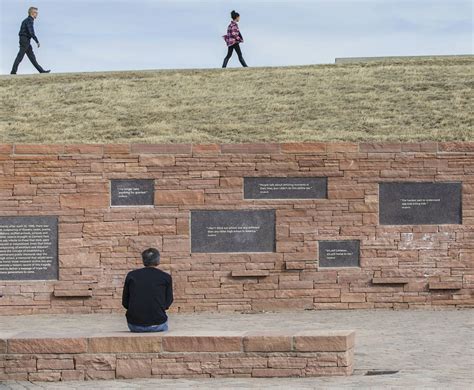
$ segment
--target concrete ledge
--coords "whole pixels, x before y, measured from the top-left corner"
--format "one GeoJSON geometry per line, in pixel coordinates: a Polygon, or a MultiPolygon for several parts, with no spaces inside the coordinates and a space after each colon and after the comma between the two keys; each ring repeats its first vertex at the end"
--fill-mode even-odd
{"type": "Polygon", "coordinates": [[[60,381],[98,379],[164,378],[211,377],[293,377],[345,375],[352,375],[355,335],[354,331],[250,332],[219,331],[212,334],[171,331],[163,334],[134,334],[126,332],[116,332],[109,335],[62,338],[50,337],[38,338],[35,334],[23,333],[17,336],[0,340],[0,380],[60,381]]]}

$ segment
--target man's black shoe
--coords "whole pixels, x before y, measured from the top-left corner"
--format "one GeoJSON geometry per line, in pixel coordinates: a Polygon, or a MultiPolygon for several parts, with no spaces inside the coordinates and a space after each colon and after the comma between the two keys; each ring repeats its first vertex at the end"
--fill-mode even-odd
{"type": "Polygon", "coordinates": [[[50,70],[43,70],[43,71],[39,73],[49,73],[52,71],[50,70]]]}
{"type": "Polygon", "coordinates": [[[16,75],[16,73],[14,72],[9,73],[12,75],[16,75]]]}

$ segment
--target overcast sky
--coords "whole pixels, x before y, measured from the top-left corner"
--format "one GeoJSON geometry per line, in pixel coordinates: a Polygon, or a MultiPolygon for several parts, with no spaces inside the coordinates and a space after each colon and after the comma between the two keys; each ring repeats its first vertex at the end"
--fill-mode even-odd
{"type": "MultiPolygon", "coordinates": [[[[35,23],[36,32],[42,46],[34,49],[40,64],[57,72],[176,68],[201,68],[220,67],[226,50],[222,37],[230,20],[229,12],[235,8],[241,15],[240,29],[245,39],[242,49],[249,66],[271,66],[325,63],[334,63],[334,57],[451,54],[473,54],[473,0],[406,0],[402,1],[380,0],[271,0],[219,0],[213,1],[153,0],[0,0],[0,38],[1,74],[9,73],[18,49],[18,30],[30,4],[39,7],[39,17],[35,23]]],[[[19,73],[35,73],[26,56],[19,69],[19,73]]],[[[229,66],[238,66],[237,58],[233,58],[229,66]]]]}

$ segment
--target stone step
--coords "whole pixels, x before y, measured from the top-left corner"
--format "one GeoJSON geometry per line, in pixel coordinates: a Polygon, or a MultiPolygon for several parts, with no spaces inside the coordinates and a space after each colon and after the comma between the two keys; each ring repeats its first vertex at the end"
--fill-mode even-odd
{"type": "Polygon", "coordinates": [[[24,332],[0,340],[0,380],[56,381],[102,379],[213,377],[221,376],[232,377],[290,377],[352,375],[355,331],[240,331],[203,331],[199,332],[183,331],[171,331],[163,333],[145,334],[122,332],[112,332],[98,336],[76,334],[69,337],[24,332]]]}

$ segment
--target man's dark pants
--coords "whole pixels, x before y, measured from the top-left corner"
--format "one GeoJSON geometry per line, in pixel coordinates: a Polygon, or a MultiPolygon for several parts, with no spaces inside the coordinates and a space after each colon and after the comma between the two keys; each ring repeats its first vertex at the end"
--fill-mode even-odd
{"type": "Polygon", "coordinates": [[[32,47],[30,43],[30,39],[21,35],[19,43],[20,48],[17,56],[12,67],[11,74],[16,74],[18,67],[20,63],[23,60],[25,53],[33,65],[41,74],[45,70],[39,65],[37,61],[32,47]]]}

